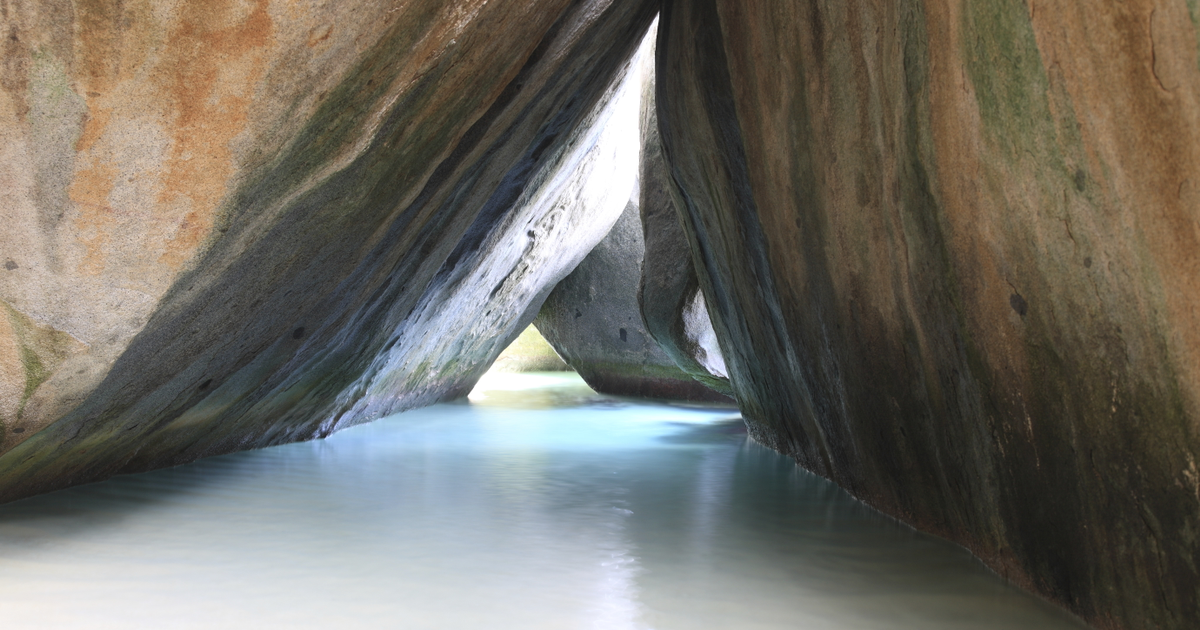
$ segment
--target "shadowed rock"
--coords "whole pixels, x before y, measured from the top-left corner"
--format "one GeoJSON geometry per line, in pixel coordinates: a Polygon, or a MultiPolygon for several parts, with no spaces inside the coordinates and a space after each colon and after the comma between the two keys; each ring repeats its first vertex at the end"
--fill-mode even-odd
{"type": "MultiPolygon", "coordinates": [[[[638,284],[641,277],[641,262],[644,252],[641,221],[636,201],[630,200],[614,227],[573,272],[556,286],[544,303],[534,323],[564,360],[596,391],[610,394],[688,400],[729,401],[727,397],[694,380],[677,366],[647,333],[638,308],[638,284]]],[[[633,128],[629,139],[636,148],[637,129],[633,128]]]]}
{"type": "Polygon", "coordinates": [[[600,137],[615,108],[637,106],[613,85],[654,15],[657,3],[635,0],[525,0],[503,3],[418,1],[401,4],[362,1],[288,10],[264,1],[224,8],[182,3],[175,12],[141,12],[120,4],[48,2],[5,16],[9,46],[0,96],[0,164],[7,174],[0,256],[15,265],[0,272],[0,420],[6,430],[0,464],[0,499],[234,450],[314,437],[397,410],[465,393],[480,373],[533,316],[545,293],[602,237],[625,204],[582,185],[592,173],[599,182],[635,162],[600,137]],[[561,195],[589,197],[588,203],[559,203],[561,195]]]}
{"type": "Polygon", "coordinates": [[[672,361],[691,377],[728,396],[732,395],[722,355],[699,284],[693,261],[692,249],[677,210],[667,168],[663,159],[655,105],[653,73],[647,71],[648,79],[644,83],[641,120],[642,147],[639,209],[645,246],[637,297],[642,319],[649,334],[672,361]]]}
{"type": "Polygon", "coordinates": [[[792,3],[749,0],[667,0],[658,46],[658,113],[665,151],[732,386],[753,434],[889,513],[966,545],[1001,574],[1068,607],[1102,628],[1200,627],[1200,431],[1200,106],[1197,27],[1185,3],[1027,4],[991,0],[939,3],[792,3]]]}

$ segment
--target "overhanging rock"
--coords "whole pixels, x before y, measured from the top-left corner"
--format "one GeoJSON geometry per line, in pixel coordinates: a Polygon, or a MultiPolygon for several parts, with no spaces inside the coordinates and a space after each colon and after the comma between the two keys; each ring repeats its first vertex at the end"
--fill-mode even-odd
{"type": "Polygon", "coordinates": [[[624,206],[625,192],[612,214],[577,215],[556,200],[568,177],[591,159],[599,128],[620,99],[612,87],[654,16],[657,3],[638,0],[523,0],[501,3],[418,0],[405,3],[362,1],[289,9],[260,0],[212,14],[207,5],[164,2],[156,13],[106,3],[38,3],[10,17],[13,35],[0,96],[0,166],[6,175],[0,269],[0,407],[4,454],[0,456],[0,500],[115,474],[186,462],[207,455],[315,437],[344,425],[462,393],[531,317],[545,290],[601,237],[624,206]]]}

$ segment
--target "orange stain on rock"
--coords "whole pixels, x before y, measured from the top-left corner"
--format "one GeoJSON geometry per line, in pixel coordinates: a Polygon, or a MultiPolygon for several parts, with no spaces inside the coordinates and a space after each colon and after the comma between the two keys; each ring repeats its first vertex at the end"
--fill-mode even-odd
{"type": "Polygon", "coordinates": [[[85,156],[103,136],[113,113],[113,108],[99,105],[106,95],[115,92],[120,81],[122,64],[123,17],[121,5],[105,1],[85,0],[77,3],[77,36],[76,49],[80,82],[87,97],[87,118],[75,146],[82,168],[77,171],[68,191],[68,196],[77,206],[78,215],[74,222],[79,240],[86,249],[77,271],[86,275],[98,275],[104,270],[106,259],[105,248],[110,241],[114,220],[109,198],[120,169],[105,157],[85,156]]]}
{"type": "Polygon", "coordinates": [[[81,0],[78,4],[77,41],[79,83],[86,98],[88,116],[75,146],[80,163],[69,197],[78,204],[78,225],[87,250],[79,270],[99,274],[104,268],[104,250],[119,229],[114,214],[148,212],[153,221],[144,235],[126,235],[126,243],[143,243],[144,255],[175,271],[184,265],[211,233],[217,211],[237,170],[229,143],[245,129],[253,93],[267,65],[266,47],[272,44],[273,25],[267,10],[268,0],[203,0],[179,3],[179,14],[167,25],[157,22],[149,3],[113,3],[100,0],[81,0]],[[107,138],[120,123],[149,116],[163,121],[169,139],[163,164],[150,169],[159,179],[158,193],[146,208],[113,208],[107,200],[118,177],[134,177],[146,167],[114,160],[107,138]]]}
{"type": "Polygon", "coordinates": [[[219,206],[235,168],[229,144],[245,128],[251,93],[265,69],[266,61],[263,49],[272,41],[272,23],[267,11],[267,0],[257,0],[245,18],[236,19],[234,4],[228,0],[184,3],[180,24],[170,37],[169,50],[161,69],[166,81],[163,87],[177,114],[173,127],[173,141],[166,163],[162,190],[157,201],[172,214],[180,213],[171,234],[158,261],[176,270],[189,259],[212,230],[219,206]]]}
{"type": "MultiPolygon", "coordinates": [[[[1160,333],[1168,340],[1183,393],[1193,391],[1192,385],[1200,380],[1200,208],[1183,193],[1186,181],[1200,171],[1200,71],[1195,44],[1198,35],[1184,5],[1140,0],[1098,9],[1047,3],[1034,13],[1032,23],[1041,53],[1059,67],[1061,79],[1079,113],[1080,129],[1089,157],[1109,167],[1110,176],[1097,179],[1121,204],[1121,226],[1132,231],[1143,254],[1129,255],[1120,262],[1136,276],[1149,267],[1161,285],[1161,298],[1166,312],[1163,322],[1149,321],[1155,306],[1142,306],[1149,327],[1162,326],[1160,333]],[[1096,50],[1098,54],[1072,55],[1074,49],[1096,50]]],[[[1200,396],[1189,399],[1194,414],[1200,407],[1200,396]]],[[[1149,297],[1154,289],[1144,286],[1142,295],[1149,297]]]]}
{"type": "Polygon", "coordinates": [[[92,148],[104,133],[112,114],[112,109],[97,106],[92,103],[93,99],[89,99],[87,119],[82,132],[76,142],[75,148],[77,152],[85,152],[92,148]]]}
{"type": "Polygon", "coordinates": [[[307,43],[308,47],[312,48],[330,39],[334,27],[330,25],[324,29],[314,28],[310,33],[307,43]]]}
{"type": "Polygon", "coordinates": [[[78,268],[79,272],[86,275],[98,275],[104,270],[105,256],[104,248],[110,240],[111,227],[114,222],[113,211],[108,202],[118,171],[116,167],[105,163],[99,163],[78,172],[69,190],[69,198],[76,203],[79,215],[75,220],[75,226],[86,251],[78,268]]]}
{"type": "Polygon", "coordinates": [[[996,244],[1003,242],[1002,229],[994,224],[997,214],[990,211],[1004,204],[1002,192],[988,187],[986,174],[1000,162],[989,153],[983,133],[984,123],[980,115],[973,85],[968,78],[964,41],[974,35],[964,31],[963,3],[953,0],[927,4],[930,69],[929,97],[931,117],[931,129],[939,176],[937,193],[948,228],[946,244],[957,279],[969,333],[995,376],[1006,380],[1005,388],[1028,387],[1031,372],[1024,346],[1023,331],[1012,323],[1013,314],[1007,306],[1015,288],[1009,284],[1011,275],[996,244]]]}

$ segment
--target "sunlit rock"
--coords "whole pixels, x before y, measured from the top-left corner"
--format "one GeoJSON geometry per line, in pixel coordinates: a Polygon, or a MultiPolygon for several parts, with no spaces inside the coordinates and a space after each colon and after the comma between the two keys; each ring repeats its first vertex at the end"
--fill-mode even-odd
{"type": "Polygon", "coordinates": [[[756,440],[776,446],[888,513],[961,542],[1003,575],[1065,605],[1102,628],[1200,628],[1200,253],[1200,75],[1196,14],[1184,3],[867,2],[819,3],[752,0],[668,0],[663,10],[656,85],[663,144],[699,265],[700,280],[735,393],[756,440]]]}
{"type": "Polygon", "coordinates": [[[0,424],[4,427],[0,474],[0,499],[222,452],[314,437],[394,410],[464,393],[476,377],[532,317],[545,292],[607,232],[628,195],[608,217],[582,204],[558,203],[568,179],[602,161],[593,149],[619,97],[613,84],[652,19],[657,3],[639,0],[563,0],[288,3],[260,0],[244,3],[25,3],[4,13],[5,60],[0,88],[0,204],[0,424]]]}

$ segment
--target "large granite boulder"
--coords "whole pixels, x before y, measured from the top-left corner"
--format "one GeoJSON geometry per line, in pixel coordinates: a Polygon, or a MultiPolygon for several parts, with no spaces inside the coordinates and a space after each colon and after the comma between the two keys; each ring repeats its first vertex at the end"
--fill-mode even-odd
{"type": "Polygon", "coordinates": [[[666,0],[658,47],[658,114],[666,153],[733,388],[755,438],[786,452],[886,512],[964,544],[1003,575],[1068,607],[1101,628],[1200,628],[1200,153],[1200,72],[1197,15],[1186,2],[1028,3],[991,0],[936,2],[779,2],[768,0],[666,0]]]}
{"type": "Polygon", "coordinates": [[[710,319],[693,260],[693,251],[678,212],[661,146],[654,95],[653,71],[646,71],[644,79],[640,121],[642,149],[641,158],[639,207],[644,243],[644,253],[637,297],[642,320],[647,332],[665,354],[682,370],[694,379],[727,396],[732,394],[718,339],[710,319]]]}
{"type": "Polygon", "coordinates": [[[176,464],[211,454],[315,437],[392,411],[464,393],[497,354],[532,319],[544,296],[607,231],[629,197],[591,182],[635,177],[637,156],[605,139],[609,118],[636,118],[638,79],[627,63],[658,8],[650,0],[376,1],[306,4],[161,2],[154,5],[52,1],[14,6],[3,15],[5,54],[0,79],[0,281],[0,501],[122,472],[176,464]]]}
{"type": "MultiPolygon", "coordinates": [[[[545,301],[534,324],[565,361],[596,391],[607,394],[684,400],[732,402],[726,396],[693,379],[672,360],[647,333],[639,311],[638,292],[644,250],[641,220],[635,187],[624,211],[612,229],[575,269],[555,287],[545,301]]],[[[629,138],[638,138],[636,120],[629,138]]],[[[628,146],[637,147],[636,140],[628,146]]]]}

